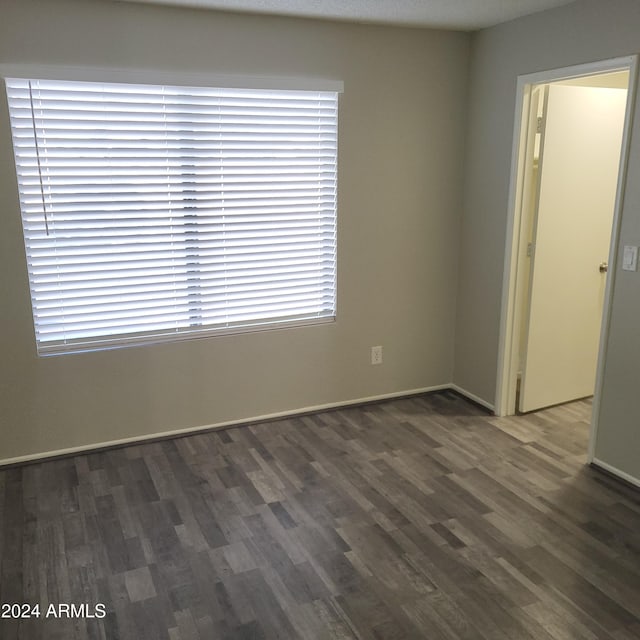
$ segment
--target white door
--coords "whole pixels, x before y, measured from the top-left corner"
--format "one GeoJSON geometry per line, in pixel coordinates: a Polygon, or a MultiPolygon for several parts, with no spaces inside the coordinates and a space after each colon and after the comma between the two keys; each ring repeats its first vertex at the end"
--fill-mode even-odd
{"type": "Polygon", "coordinates": [[[600,264],[608,261],[626,103],[626,90],[571,86],[549,85],[541,144],[539,193],[532,258],[529,315],[519,409],[524,412],[592,395],[594,390],[606,275],[599,270],[600,264]]]}

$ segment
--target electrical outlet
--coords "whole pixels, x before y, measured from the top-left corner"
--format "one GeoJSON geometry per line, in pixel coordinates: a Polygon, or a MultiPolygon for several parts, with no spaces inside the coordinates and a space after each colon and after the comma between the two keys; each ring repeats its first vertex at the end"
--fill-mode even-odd
{"type": "Polygon", "coordinates": [[[372,346],[371,349],[371,364],[374,365],[382,364],[383,361],[382,346],[372,346]]]}

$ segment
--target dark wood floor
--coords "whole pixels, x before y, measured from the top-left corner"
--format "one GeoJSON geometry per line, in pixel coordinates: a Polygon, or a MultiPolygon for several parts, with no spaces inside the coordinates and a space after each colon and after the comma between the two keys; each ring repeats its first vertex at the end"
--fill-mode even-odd
{"type": "Polygon", "coordinates": [[[25,639],[194,640],[288,639],[571,640],[627,640],[640,638],[640,503],[639,493],[585,466],[590,405],[582,401],[519,418],[493,418],[452,393],[441,393],[45,462],[0,472],[0,602],[40,604],[42,617],[17,621],[0,619],[1,640],[25,639]],[[49,604],[106,605],[104,619],[44,617],[49,604]]]}

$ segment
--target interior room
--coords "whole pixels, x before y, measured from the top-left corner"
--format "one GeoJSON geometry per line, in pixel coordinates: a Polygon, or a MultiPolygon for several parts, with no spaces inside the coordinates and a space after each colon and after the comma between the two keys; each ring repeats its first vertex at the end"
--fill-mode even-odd
{"type": "Polygon", "coordinates": [[[2,0],[0,15],[0,638],[156,639],[267,638],[626,640],[640,637],[640,396],[638,392],[640,289],[637,261],[640,231],[640,141],[636,83],[640,36],[640,4],[633,0],[489,0],[314,3],[244,0],[2,0]],[[590,283],[582,299],[574,276],[590,283]]]}

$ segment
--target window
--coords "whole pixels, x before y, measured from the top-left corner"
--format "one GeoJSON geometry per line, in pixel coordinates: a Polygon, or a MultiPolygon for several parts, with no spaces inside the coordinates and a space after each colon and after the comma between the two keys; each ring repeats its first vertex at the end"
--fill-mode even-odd
{"type": "Polygon", "coordinates": [[[336,280],[336,200],[337,92],[238,89],[23,79],[6,79],[38,353],[47,354],[194,337],[216,333],[332,320],[335,316],[336,280]]]}

